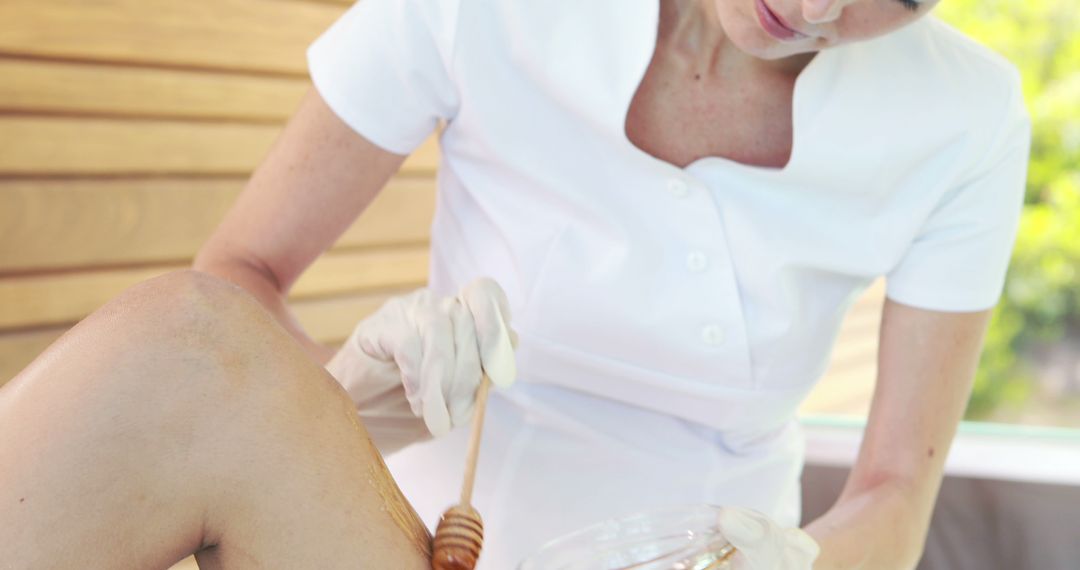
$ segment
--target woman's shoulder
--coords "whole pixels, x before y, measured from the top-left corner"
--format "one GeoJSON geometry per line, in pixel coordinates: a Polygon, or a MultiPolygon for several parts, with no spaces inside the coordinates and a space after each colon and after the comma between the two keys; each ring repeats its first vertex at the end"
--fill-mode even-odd
{"type": "Polygon", "coordinates": [[[812,79],[811,97],[821,101],[821,105],[834,111],[830,116],[839,115],[857,121],[857,130],[905,133],[906,138],[930,144],[965,138],[975,156],[981,140],[992,138],[996,133],[1026,119],[1019,72],[1008,60],[936,18],[930,16],[890,34],[867,41],[835,48],[812,79]]]}
{"type": "Polygon", "coordinates": [[[933,16],[928,16],[914,29],[915,39],[928,58],[932,57],[935,64],[941,67],[943,71],[948,71],[955,77],[971,81],[970,87],[977,88],[1019,84],[1019,72],[1015,66],[1003,56],[966,35],[952,26],[933,16]]]}
{"type": "Polygon", "coordinates": [[[953,104],[970,109],[984,102],[994,107],[993,103],[1016,95],[1020,88],[1020,75],[1015,66],[1002,56],[934,16],[930,15],[901,30],[866,43],[862,47],[871,57],[862,59],[889,62],[877,69],[878,75],[889,78],[886,82],[896,86],[901,84],[906,92],[935,99],[939,104],[953,104]]]}

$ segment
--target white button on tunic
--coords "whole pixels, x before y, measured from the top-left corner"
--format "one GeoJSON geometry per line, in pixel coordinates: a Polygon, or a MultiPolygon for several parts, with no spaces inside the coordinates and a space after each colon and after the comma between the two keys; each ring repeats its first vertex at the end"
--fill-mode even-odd
{"type": "MultiPolygon", "coordinates": [[[[333,110],[362,136],[393,152],[409,154],[444,120],[436,216],[432,228],[431,288],[448,295],[478,276],[493,276],[506,288],[519,337],[517,386],[492,396],[475,496],[488,533],[481,569],[508,570],[543,541],[608,516],[659,506],[702,502],[749,506],[790,525],[797,524],[801,441],[792,419],[798,404],[821,374],[846,308],[873,279],[885,275],[892,300],[934,310],[967,311],[991,307],[999,296],[1022,196],[1029,135],[1016,72],[1002,60],[930,17],[879,39],[821,52],[803,72],[795,87],[793,154],[784,169],[753,168],[722,158],[706,158],[680,169],[638,150],[625,138],[625,115],[655,48],[657,0],[547,0],[362,0],[312,46],[308,57],[314,85],[333,110]]],[[[391,469],[417,510],[432,525],[457,496],[466,437],[462,431],[412,447],[389,459],[391,469]]]]}
{"type": "Polygon", "coordinates": [[[702,251],[694,251],[688,254],[686,262],[687,268],[692,272],[699,273],[705,270],[708,266],[708,258],[702,251]]]}
{"type": "Polygon", "coordinates": [[[670,179],[667,184],[667,189],[670,194],[678,198],[682,198],[687,196],[689,192],[687,184],[679,179],[670,179]]]}
{"type": "Polygon", "coordinates": [[[724,339],[724,335],[722,327],[716,324],[709,324],[702,328],[702,339],[707,345],[716,346],[722,344],[724,339]]]}

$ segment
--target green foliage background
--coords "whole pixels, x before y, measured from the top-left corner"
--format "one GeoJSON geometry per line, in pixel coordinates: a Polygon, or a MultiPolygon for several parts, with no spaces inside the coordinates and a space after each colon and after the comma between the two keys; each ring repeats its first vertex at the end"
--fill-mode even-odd
{"type": "MultiPolygon", "coordinates": [[[[936,15],[1008,58],[1021,70],[1026,101],[1033,123],[1032,153],[1026,192],[1026,203],[1002,302],[995,312],[967,415],[969,419],[983,419],[1004,409],[1017,409],[1040,390],[1034,365],[1029,357],[1036,346],[1080,340],[1080,188],[1080,0],[943,0],[935,10],[936,15]]],[[[1080,425],[1080,417],[1074,417],[1075,425],[1080,425]]]]}

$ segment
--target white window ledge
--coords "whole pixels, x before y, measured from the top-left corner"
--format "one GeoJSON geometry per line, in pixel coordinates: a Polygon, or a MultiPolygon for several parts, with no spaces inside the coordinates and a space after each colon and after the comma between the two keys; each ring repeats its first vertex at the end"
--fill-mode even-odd
{"type": "MultiPolygon", "coordinates": [[[[1080,430],[963,422],[960,427],[946,463],[945,472],[949,476],[1080,486],[1080,430]]],[[[858,452],[865,420],[828,416],[808,416],[800,418],[806,435],[807,450],[806,461],[810,464],[851,468],[858,452]]]]}

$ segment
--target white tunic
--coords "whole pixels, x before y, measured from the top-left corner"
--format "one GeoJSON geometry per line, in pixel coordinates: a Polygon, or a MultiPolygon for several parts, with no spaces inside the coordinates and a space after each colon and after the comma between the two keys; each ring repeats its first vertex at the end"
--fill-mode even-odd
{"type": "MultiPolygon", "coordinates": [[[[475,501],[489,532],[481,568],[507,570],[547,539],[609,516],[661,505],[709,502],[752,506],[791,526],[798,522],[802,443],[792,418],[799,403],[822,373],[843,315],[855,297],[877,277],[886,276],[889,298],[918,307],[949,312],[992,307],[1000,294],[1023,193],[1030,132],[1016,72],[1008,63],[931,17],[879,39],[824,51],[802,72],[795,87],[793,152],[788,166],[778,169],[748,166],[722,158],[703,158],[683,169],[652,157],[628,142],[624,127],[627,110],[655,48],[658,0],[363,0],[312,45],[308,58],[314,83],[331,108],[362,136],[391,151],[407,155],[443,120],[438,200],[432,235],[431,287],[449,295],[477,276],[492,276],[507,289],[519,342],[519,383],[491,401],[475,501]]],[[[457,499],[466,434],[460,430],[445,438],[410,447],[388,461],[406,494],[429,523],[457,499]]]]}

